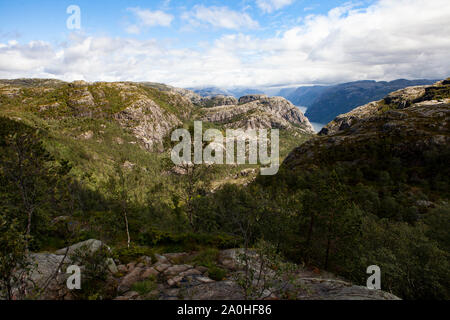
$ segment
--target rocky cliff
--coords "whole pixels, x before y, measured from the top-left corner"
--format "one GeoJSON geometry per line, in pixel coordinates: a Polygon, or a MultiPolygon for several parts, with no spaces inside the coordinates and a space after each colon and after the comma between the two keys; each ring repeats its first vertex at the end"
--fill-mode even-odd
{"type": "MultiPolygon", "coordinates": [[[[431,80],[411,80],[400,79],[389,82],[383,81],[359,81],[340,84],[329,87],[312,87],[312,93],[317,95],[314,99],[310,99],[310,95],[306,94],[305,96],[299,95],[297,102],[305,101],[307,104],[298,104],[307,106],[306,116],[313,122],[326,123],[330,121],[336,116],[349,111],[356,107],[382,98],[391,92],[411,86],[424,85],[430,85],[435,81],[431,80]]],[[[295,99],[295,94],[292,98],[295,99]]]]}
{"type": "Polygon", "coordinates": [[[250,95],[242,97],[238,100],[231,96],[218,95],[209,97],[203,97],[189,90],[148,82],[141,83],[123,82],[108,83],[104,82],[90,83],[79,81],[69,83],[57,80],[34,79],[0,80],[0,103],[4,111],[31,112],[45,119],[82,118],[113,119],[123,128],[132,133],[143,147],[148,150],[163,151],[163,139],[176,127],[182,126],[183,122],[192,118],[223,124],[227,127],[260,129],[267,128],[294,129],[300,133],[313,134],[313,129],[307,118],[294,106],[284,98],[278,97],[270,98],[264,95],[250,95]]]}
{"type": "Polygon", "coordinates": [[[280,97],[269,97],[265,95],[248,95],[240,98],[238,104],[230,105],[226,105],[210,108],[200,110],[200,120],[222,124],[228,128],[261,129],[277,128],[282,129],[290,129],[307,134],[314,134],[313,127],[301,111],[284,98],[280,97]]]}
{"type": "MultiPolygon", "coordinates": [[[[358,130],[354,125],[362,126],[364,122],[372,122],[376,119],[395,120],[394,118],[408,118],[415,121],[434,122],[438,120],[433,118],[441,116],[448,109],[450,85],[450,80],[444,80],[428,86],[417,86],[409,87],[390,93],[382,100],[371,102],[365,105],[358,107],[347,113],[338,116],[321,130],[320,135],[332,135],[350,128],[355,132],[358,130]],[[407,117],[414,115],[414,117],[407,117]]],[[[410,127],[415,126],[412,122],[410,127]]],[[[390,126],[386,123],[385,126],[390,126]]]]}
{"type": "Polygon", "coordinates": [[[126,82],[106,83],[102,82],[92,83],[77,81],[70,83],[54,80],[25,79],[0,81],[0,103],[2,110],[9,112],[16,111],[32,112],[42,118],[49,119],[84,118],[105,119],[113,119],[123,128],[131,132],[142,145],[149,150],[162,150],[162,140],[172,129],[182,124],[192,113],[194,106],[190,99],[171,90],[160,90],[144,84],[126,82]]]}
{"type": "MultiPolygon", "coordinates": [[[[294,150],[285,160],[285,165],[291,167],[320,158],[326,151],[348,148],[356,149],[365,145],[375,144],[385,139],[395,142],[391,151],[402,157],[412,156],[416,153],[421,153],[433,148],[446,148],[450,143],[450,130],[449,126],[450,110],[450,78],[428,86],[409,87],[389,94],[384,99],[367,104],[357,108],[348,113],[339,116],[322,129],[318,137],[307,142],[294,150]]],[[[341,154],[340,159],[349,158],[351,154],[341,154]]]]}

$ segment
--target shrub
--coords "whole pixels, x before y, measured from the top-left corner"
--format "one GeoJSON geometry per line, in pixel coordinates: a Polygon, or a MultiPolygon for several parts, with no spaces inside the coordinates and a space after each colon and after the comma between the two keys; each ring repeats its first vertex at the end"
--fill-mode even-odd
{"type": "Polygon", "coordinates": [[[217,262],[219,254],[219,250],[214,248],[209,248],[201,251],[192,259],[192,263],[196,265],[204,266],[209,268],[215,266],[217,262]]]}
{"type": "Polygon", "coordinates": [[[157,288],[156,278],[153,276],[154,277],[150,277],[146,280],[139,282],[133,284],[131,290],[136,291],[138,294],[142,296],[146,295],[157,288]]]}
{"type": "Polygon", "coordinates": [[[143,256],[148,256],[152,258],[152,261],[156,261],[153,250],[148,247],[138,246],[132,246],[129,248],[126,247],[114,249],[113,252],[113,256],[118,259],[121,263],[126,264],[130,262],[135,261],[139,258],[143,256]]]}
{"type": "Polygon", "coordinates": [[[224,279],[227,273],[227,271],[221,268],[216,266],[213,266],[208,269],[208,274],[210,278],[216,281],[220,281],[224,279]]]}
{"type": "Polygon", "coordinates": [[[115,286],[108,282],[108,258],[110,258],[110,254],[108,248],[104,246],[93,253],[88,249],[82,247],[74,252],[71,257],[72,261],[71,263],[83,267],[82,272],[82,277],[81,290],[74,290],[73,292],[76,298],[83,300],[100,300],[113,298],[116,290],[115,286]]]}

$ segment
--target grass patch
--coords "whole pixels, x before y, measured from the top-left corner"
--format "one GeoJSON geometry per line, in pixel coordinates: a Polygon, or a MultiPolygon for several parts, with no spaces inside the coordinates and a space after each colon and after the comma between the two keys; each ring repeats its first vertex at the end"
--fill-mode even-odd
{"type": "Polygon", "coordinates": [[[227,273],[227,271],[226,270],[216,266],[213,266],[208,269],[208,274],[210,278],[216,281],[220,281],[224,279],[227,273]]]}
{"type": "Polygon", "coordinates": [[[152,261],[156,261],[156,258],[152,249],[148,247],[134,246],[132,246],[129,248],[126,247],[113,249],[113,255],[120,260],[121,263],[126,264],[136,260],[143,256],[147,256],[151,257],[152,261]]]}
{"type": "Polygon", "coordinates": [[[219,250],[215,248],[209,248],[201,251],[193,258],[191,262],[195,265],[208,267],[209,268],[215,266],[218,260],[219,256],[219,250]]]}
{"type": "Polygon", "coordinates": [[[152,276],[146,280],[139,282],[133,284],[131,288],[132,291],[136,291],[139,295],[144,296],[157,289],[157,286],[156,277],[152,276]]]}

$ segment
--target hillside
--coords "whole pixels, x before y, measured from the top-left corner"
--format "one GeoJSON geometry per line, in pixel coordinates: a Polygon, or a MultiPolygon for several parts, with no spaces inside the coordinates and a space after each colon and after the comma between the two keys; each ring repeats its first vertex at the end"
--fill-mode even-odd
{"type": "Polygon", "coordinates": [[[310,121],[324,124],[334,119],[337,115],[345,113],[353,109],[358,106],[377,100],[381,99],[389,93],[409,86],[425,85],[429,85],[435,82],[434,80],[409,80],[400,79],[389,82],[383,81],[359,81],[339,84],[332,86],[318,86],[300,87],[293,92],[287,92],[284,96],[283,92],[279,93],[296,105],[307,107],[306,115],[310,121]]]}
{"type": "Polygon", "coordinates": [[[296,194],[303,206],[297,219],[293,218],[289,223],[297,226],[283,242],[287,254],[293,257],[301,256],[307,261],[357,282],[364,279],[359,271],[367,264],[379,265],[383,273],[384,285],[402,298],[423,298],[448,299],[450,279],[449,266],[449,196],[450,174],[448,165],[450,156],[450,78],[430,86],[409,87],[389,94],[382,100],[359,107],[346,114],[337,117],[322,130],[321,135],[306,142],[292,151],[283,163],[278,176],[260,179],[259,183],[272,193],[279,189],[285,189],[290,194],[296,194]]]}
{"type": "MultiPolygon", "coordinates": [[[[444,116],[448,106],[448,79],[433,85],[409,87],[391,93],[382,99],[359,107],[347,113],[339,115],[335,119],[325,126],[319,134],[324,135],[332,135],[350,129],[355,133],[360,130],[353,125],[364,126],[362,130],[370,129],[366,122],[377,121],[381,121],[380,114],[385,117],[383,125],[384,131],[392,127],[396,124],[395,117],[404,118],[409,115],[410,124],[403,122],[403,130],[416,130],[420,123],[427,124],[431,127],[439,123],[445,126],[440,117],[444,116]],[[411,117],[413,111],[416,117],[411,117]],[[405,114],[406,110],[409,113],[405,114]]],[[[381,128],[372,127],[371,131],[375,132],[381,128]]]]}
{"type": "MultiPolygon", "coordinates": [[[[37,79],[0,80],[0,108],[1,188],[0,241],[7,250],[12,236],[19,262],[25,245],[35,252],[24,257],[37,259],[39,270],[53,275],[51,266],[62,264],[64,247],[81,243],[95,245],[96,250],[83,250],[66,258],[87,266],[91,273],[75,299],[165,299],[197,297],[223,298],[224,290],[232,289],[234,297],[244,298],[309,299],[390,299],[447,298],[449,294],[448,188],[449,126],[449,80],[430,86],[404,89],[338,118],[316,137],[308,120],[295,106],[284,98],[253,94],[237,99],[221,96],[206,99],[191,91],[155,83],[107,82],[90,83],[37,79]],[[168,134],[175,128],[185,128],[192,132],[194,120],[202,120],[204,129],[213,128],[223,133],[228,129],[280,129],[280,159],[285,161],[275,176],[260,176],[258,165],[173,165],[168,154],[173,145],[168,134]],[[273,291],[268,292],[243,279],[235,260],[240,256],[251,266],[262,261],[268,268],[258,273],[273,291]],[[367,278],[366,267],[377,264],[382,270],[382,291],[373,292],[363,287],[367,278]],[[101,251],[99,243],[107,243],[110,249],[101,251]],[[101,261],[104,267],[89,269],[101,261]]],[[[57,287],[57,298],[72,297],[57,287]]],[[[32,273],[35,280],[43,281],[42,275],[32,273]]],[[[255,277],[255,269],[245,277],[255,277]]]]}
{"type": "MultiPolygon", "coordinates": [[[[38,137],[45,149],[57,163],[68,163],[69,174],[74,180],[74,184],[84,192],[93,193],[90,197],[97,198],[98,203],[81,214],[88,218],[93,211],[105,211],[105,199],[113,196],[108,188],[109,182],[117,180],[117,173],[129,175],[131,180],[128,192],[134,196],[129,201],[135,206],[143,206],[152,199],[161,197],[151,205],[157,210],[172,210],[169,206],[185,206],[183,176],[171,172],[173,168],[167,166],[173,144],[170,140],[170,132],[176,128],[192,129],[193,120],[204,120],[204,130],[211,126],[224,132],[231,122],[236,120],[235,129],[255,120],[249,115],[258,113],[259,128],[281,128],[280,155],[281,161],[293,147],[312,136],[306,118],[286,101],[272,100],[250,105],[239,105],[237,100],[230,100],[233,104],[216,108],[221,109],[232,108],[239,118],[229,119],[228,124],[208,118],[203,114],[210,114],[216,104],[230,103],[216,98],[202,98],[191,91],[154,83],[106,82],[88,83],[81,81],[70,83],[56,80],[34,79],[0,80],[0,115],[3,124],[2,140],[11,135],[39,130],[38,137]],[[152,195],[153,188],[158,191],[152,195]],[[241,108],[246,108],[248,115],[241,108]]],[[[256,176],[257,170],[254,165],[219,166],[213,170],[207,169],[208,183],[199,182],[197,192],[208,192],[225,183],[246,184],[256,176]]],[[[171,225],[170,219],[161,219],[160,229],[171,225]]]]}
{"type": "MultiPolygon", "coordinates": [[[[128,299],[225,298],[223,290],[232,290],[232,298],[263,298],[267,290],[258,294],[258,288],[241,288],[236,253],[222,249],[240,247],[247,236],[235,232],[235,227],[222,226],[220,219],[211,224],[211,207],[208,202],[228,188],[243,188],[257,176],[258,168],[254,165],[173,167],[167,159],[171,144],[167,136],[173,128],[180,127],[191,129],[193,120],[203,120],[205,128],[280,129],[282,160],[294,146],[310,138],[313,132],[307,118],[287,100],[259,95],[244,96],[230,104],[210,106],[218,101],[216,96],[205,106],[206,99],[186,90],[153,83],[88,83],[80,81],[69,83],[54,80],[20,79],[0,81],[0,145],[2,149],[1,164],[1,205],[20,226],[27,226],[26,213],[34,212],[30,229],[30,248],[35,252],[27,256],[36,266],[30,275],[37,286],[27,284],[29,292],[37,297],[51,299],[128,299]],[[90,255],[98,251],[94,259],[103,266],[86,275],[81,293],[66,292],[64,285],[67,277],[63,273],[50,280],[58,266],[77,261],[90,268],[90,255]],[[75,243],[76,251],[66,258],[61,247],[75,243]],[[97,240],[80,241],[99,237],[113,248],[105,253],[97,240]],[[23,202],[19,196],[22,192],[32,196],[29,202],[23,202]],[[233,265],[223,256],[232,253],[233,265]],[[82,244],[95,247],[84,252],[82,244]],[[24,188],[19,188],[15,181],[23,181],[24,188]]],[[[272,299],[295,294],[301,299],[350,299],[356,297],[371,299],[398,299],[386,293],[374,293],[327,274],[320,276],[300,266],[295,266],[296,287],[287,282],[288,271],[267,269],[263,275],[266,282],[278,289],[280,281],[289,287],[271,292],[272,299]]],[[[256,251],[263,255],[270,246],[265,245],[256,251]]],[[[14,298],[22,297],[19,292],[12,291],[14,298]]],[[[15,232],[8,229],[2,236],[15,232]]],[[[270,262],[281,263],[280,257],[270,262]]]]}
{"type": "MultiPolygon", "coordinates": [[[[121,82],[115,83],[88,83],[80,81],[69,83],[56,80],[19,79],[17,80],[0,80],[0,115],[15,119],[45,132],[45,146],[57,158],[69,161],[73,167],[71,171],[82,177],[88,175],[90,180],[104,181],[118,163],[128,163],[145,170],[150,176],[162,169],[158,159],[167,157],[167,151],[170,146],[169,135],[174,128],[191,126],[194,119],[206,121],[224,132],[228,125],[201,115],[216,112],[212,107],[227,105],[240,120],[234,127],[246,127],[245,122],[255,122],[256,109],[258,109],[258,128],[282,128],[281,154],[283,158],[294,145],[311,135],[306,118],[286,101],[271,100],[251,107],[238,105],[238,100],[232,97],[217,96],[208,98],[203,98],[191,91],[161,84],[121,82]],[[307,129],[301,130],[302,126],[307,129]]],[[[219,170],[218,181],[228,181],[248,166],[234,168],[224,167],[219,170]]],[[[226,107],[216,107],[220,110],[226,107]]],[[[236,181],[246,180],[240,178],[236,181]]]]}
{"type": "Polygon", "coordinates": [[[271,128],[288,129],[305,134],[314,134],[314,130],[306,117],[297,108],[284,98],[278,97],[268,97],[264,95],[248,95],[240,98],[237,104],[231,105],[224,105],[206,109],[199,110],[200,119],[204,121],[223,124],[226,128],[243,129],[266,129],[271,128]]]}

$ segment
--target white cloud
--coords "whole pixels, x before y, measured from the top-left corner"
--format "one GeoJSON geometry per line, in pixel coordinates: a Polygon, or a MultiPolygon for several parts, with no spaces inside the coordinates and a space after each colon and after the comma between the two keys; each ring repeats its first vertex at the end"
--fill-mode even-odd
{"type": "Polygon", "coordinates": [[[132,34],[139,34],[141,32],[141,28],[137,25],[133,24],[132,25],[128,25],[125,30],[126,30],[127,33],[132,34]]]}
{"type": "Polygon", "coordinates": [[[153,11],[146,9],[142,9],[137,7],[135,8],[128,8],[127,10],[133,13],[136,17],[138,21],[134,24],[127,26],[126,31],[129,33],[136,34],[140,33],[142,27],[151,27],[158,26],[169,27],[174,19],[174,16],[165,12],[160,10],[153,11]]]}
{"type": "Polygon", "coordinates": [[[256,3],[259,8],[263,11],[269,13],[280,9],[293,3],[295,1],[293,0],[256,0],[256,3]]]}
{"type": "Polygon", "coordinates": [[[182,19],[187,20],[191,26],[200,26],[204,24],[219,28],[234,29],[234,30],[247,29],[254,29],[259,27],[258,22],[252,19],[247,13],[230,10],[228,7],[206,7],[201,5],[197,5],[191,11],[183,13],[182,19]]]}
{"type": "Polygon", "coordinates": [[[0,43],[0,78],[35,77],[57,77],[65,80],[84,79],[89,81],[106,80],[155,81],[183,87],[210,85],[227,87],[234,86],[259,86],[276,84],[329,83],[367,79],[388,80],[399,78],[447,78],[450,74],[450,2],[446,0],[383,0],[363,10],[347,7],[333,9],[326,15],[312,15],[306,18],[298,25],[271,38],[259,38],[241,33],[224,35],[208,45],[193,49],[169,47],[155,40],[141,40],[106,37],[102,38],[72,35],[63,46],[55,46],[43,41],[35,41],[24,44],[16,41],[0,43]]]}

